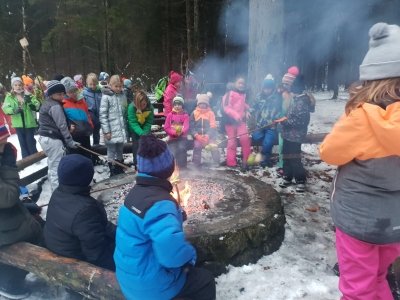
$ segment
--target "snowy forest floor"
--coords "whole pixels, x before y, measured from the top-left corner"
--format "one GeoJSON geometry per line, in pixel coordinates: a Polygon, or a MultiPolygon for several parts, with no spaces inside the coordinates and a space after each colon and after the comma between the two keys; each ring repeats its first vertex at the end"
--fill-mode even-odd
{"type": "MultiPolygon", "coordinates": [[[[280,188],[278,184],[281,179],[277,175],[276,168],[263,169],[255,168],[241,176],[253,176],[272,185],[281,195],[286,217],[285,238],[280,249],[272,254],[261,258],[257,263],[239,267],[229,267],[229,271],[217,278],[217,300],[247,299],[282,300],[300,299],[313,300],[328,300],[339,299],[338,278],[332,270],[336,260],[333,225],[329,213],[329,198],[330,184],[335,172],[335,167],[326,164],[319,159],[317,144],[306,144],[302,146],[303,160],[308,173],[306,193],[295,193],[295,187],[280,188]]],[[[327,92],[315,94],[317,101],[316,111],[312,114],[309,129],[309,133],[320,133],[329,132],[335,122],[343,112],[347,97],[346,92],[340,92],[338,100],[330,100],[332,94],[327,92]]],[[[29,299],[69,299],[63,289],[49,286],[33,274],[29,274],[28,279],[33,291],[29,299]]],[[[43,186],[43,190],[38,204],[45,204],[49,201],[50,193],[49,185],[46,181],[43,186]]],[[[46,164],[46,159],[20,172],[22,176],[42,167],[46,164]]],[[[101,180],[104,176],[103,166],[97,166],[96,171],[96,181],[101,180]]],[[[17,136],[12,136],[10,141],[17,145],[17,136]]],[[[42,213],[45,218],[46,210],[42,213]]]]}

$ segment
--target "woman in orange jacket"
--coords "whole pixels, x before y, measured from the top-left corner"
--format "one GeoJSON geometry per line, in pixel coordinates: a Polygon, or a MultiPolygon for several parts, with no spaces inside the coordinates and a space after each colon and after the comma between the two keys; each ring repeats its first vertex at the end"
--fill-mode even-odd
{"type": "Polygon", "coordinates": [[[365,300],[380,299],[393,299],[386,277],[388,268],[400,254],[400,91],[400,26],[377,23],[369,30],[370,48],[360,67],[360,84],[354,85],[350,90],[350,99],[346,106],[345,113],[335,125],[320,147],[320,156],[325,162],[338,166],[338,171],[334,179],[331,200],[331,213],[336,229],[336,247],[340,272],[339,288],[343,294],[342,299],[361,299],[365,300]]]}

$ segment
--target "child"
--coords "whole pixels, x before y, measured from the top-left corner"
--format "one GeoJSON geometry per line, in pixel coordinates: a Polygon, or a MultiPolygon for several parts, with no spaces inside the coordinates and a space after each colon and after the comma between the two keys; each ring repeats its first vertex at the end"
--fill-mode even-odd
{"type": "Polygon", "coordinates": [[[227,92],[222,99],[223,103],[223,110],[226,116],[225,129],[228,138],[227,145],[227,151],[226,163],[228,167],[236,167],[237,163],[236,157],[237,137],[239,138],[242,150],[242,169],[247,170],[247,160],[251,151],[251,142],[246,123],[246,119],[250,117],[249,108],[248,104],[246,102],[246,95],[245,90],[246,86],[244,77],[238,76],[233,84],[233,89],[227,92]]]}
{"type": "MultiPolygon", "coordinates": [[[[5,125],[0,125],[0,225],[0,247],[23,241],[36,244],[40,244],[42,239],[42,231],[40,225],[33,218],[19,199],[19,179],[18,170],[16,166],[16,160],[17,152],[15,148],[11,143],[7,143],[7,139],[9,135],[8,131],[5,125]]],[[[21,299],[26,297],[30,294],[25,283],[25,278],[28,272],[5,264],[0,264],[0,295],[4,296],[10,299],[21,299]]]]}
{"type": "Polygon", "coordinates": [[[301,145],[307,134],[308,125],[310,120],[310,114],[314,109],[313,99],[308,94],[304,93],[305,87],[303,77],[299,75],[291,88],[292,91],[291,100],[287,109],[286,120],[281,123],[282,127],[282,131],[281,133],[283,141],[282,153],[283,159],[283,179],[279,185],[284,188],[292,184],[292,180],[295,179],[296,187],[297,192],[305,192],[306,176],[306,172],[301,160],[301,145]]]}
{"type": "Polygon", "coordinates": [[[6,114],[11,115],[12,127],[16,129],[18,139],[21,149],[22,159],[37,152],[36,143],[34,136],[37,125],[35,113],[40,109],[40,102],[29,92],[24,92],[24,87],[21,78],[17,77],[13,77],[11,81],[12,91],[8,93],[4,101],[2,108],[6,114]]]}
{"type": "Polygon", "coordinates": [[[123,163],[123,148],[124,144],[127,140],[126,122],[127,100],[122,91],[122,85],[120,77],[117,75],[112,75],[109,84],[110,89],[102,96],[100,108],[100,113],[99,117],[102,130],[107,148],[107,155],[109,162],[110,176],[111,176],[123,173],[123,169],[118,165],[111,162],[114,160],[123,163]]]}
{"type": "Polygon", "coordinates": [[[154,110],[145,92],[141,90],[136,93],[135,97],[134,102],[130,103],[128,107],[128,129],[131,134],[132,138],[133,163],[136,169],[137,164],[136,158],[138,147],[138,141],[141,135],[145,135],[151,133],[151,127],[153,123],[154,117],[154,110]]]}
{"type": "Polygon", "coordinates": [[[215,282],[212,274],[207,270],[194,267],[196,260],[196,250],[185,238],[183,227],[183,211],[175,199],[171,196],[172,186],[168,179],[174,171],[174,157],[164,142],[151,135],[145,135],[140,138],[137,158],[138,164],[138,174],[136,178],[136,184],[126,197],[124,205],[120,208],[116,238],[116,248],[114,256],[116,267],[116,276],[122,291],[126,299],[198,299],[211,300],[215,299],[215,282]]]}
{"type": "Polygon", "coordinates": [[[93,73],[89,73],[87,76],[86,81],[87,86],[83,89],[83,95],[85,99],[88,106],[88,110],[90,115],[90,117],[93,123],[93,145],[98,145],[100,141],[100,125],[99,116],[100,106],[102,95],[102,93],[99,86],[98,87],[98,82],[97,75],[93,73]]]}
{"type": "Polygon", "coordinates": [[[270,159],[272,148],[277,138],[277,128],[274,122],[281,117],[282,111],[282,99],[280,95],[276,90],[275,82],[271,74],[268,74],[263,83],[262,91],[256,97],[256,101],[254,106],[252,109],[256,128],[259,128],[252,135],[253,141],[261,141],[262,145],[262,151],[263,159],[260,164],[263,167],[271,167],[272,165],[270,159]],[[265,127],[270,124],[272,126],[265,127]]]}
{"type": "Polygon", "coordinates": [[[83,75],[81,74],[76,74],[78,75],[74,75],[73,80],[74,80],[76,85],[79,90],[83,90],[84,86],[83,81],[83,75]]]}
{"type": "Polygon", "coordinates": [[[134,94],[132,89],[133,85],[132,81],[129,79],[124,79],[123,83],[124,87],[124,93],[127,98],[128,103],[132,103],[134,99],[134,94]]]}
{"type": "MultiPolygon", "coordinates": [[[[73,79],[69,77],[65,77],[60,81],[65,87],[66,91],[66,95],[63,101],[63,106],[71,134],[74,140],[80,143],[84,147],[88,149],[92,148],[91,147],[90,142],[90,136],[92,133],[94,127],[89,115],[88,108],[85,100],[73,79]]],[[[80,148],[76,149],[72,149],[69,153],[77,153],[85,156],[92,159],[92,154],[85,150],[80,148]]]]}
{"type": "Polygon", "coordinates": [[[169,138],[168,144],[176,160],[177,164],[180,169],[187,167],[187,135],[189,131],[189,115],[183,108],[184,103],[184,99],[179,95],[173,99],[173,107],[172,111],[168,114],[164,125],[164,129],[167,134],[169,138]]]}
{"type": "Polygon", "coordinates": [[[202,149],[209,145],[216,145],[213,147],[209,147],[212,155],[213,160],[216,165],[219,165],[220,159],[219,149],[215,143],[217,136],[217,128],[216,123],[215,116],[214,112],[210,109],[209,104],[210,99],[209,95],[205,94],[198,94],[196,98],[197,98],[197,107],[193,112],[190,117],[190,131],[194,138],[194,144],[192,162],[197,167],[201,167],[201,161],[202,149]]]}
{"type": "MultiPolygon", "coordinates": [[[[293,97],[291,91],[291,87],[294,81],[299,74],[299,70],[297,66],[292,66],[288,68],[288,72],[284,74],[281,85],[279,86],[278,91],[282,97],[282,116],[286,116],[289,105],[293,97]]],[[[279,145],[278,150],[279,156],[278,167],[277,171],[279,176],[283,176],[283,157],[282,153],[283,149],[283,140],[281,132],[279,132],[279,145]]]]}
{"type": "Polygon", "coordinates": [[[393,299],[386,277],[388,268],[400,254],[400,167],[400,100],[399,96],[400,84],[400,54],[397,50],[400,46],[400,26],[377,23],[369,31],[369,49],[360,67],[360,79],[364,83],[350,88],[350,100],[346,103],[345,113],[336,124],[320,146],[321,159],[330,164],[337,165],[338,169],[334,180],[331,198],[331,213],[336,230],[336,247],[340,271],[339,288],[343,295],[342,299],[393,299]]]}
{"type": "Polygon", "coordinates": [[[65,93],[65,88],[63,84],[57,80],[53,80],[48,82],[46,94],[47,94],[47,98],[41,107],[39,113],[39,142],[48,159],[48,178],[53,192],[58,187],[58,177],[57,173],[58,165],[61,159],[65,154],[65,146],[70,148],[75,149],[79,146],[78,142],[74,141],[69,131],[64,111],[62,105],[65,93]]]}
{"type": "Polygon", "coordinates": [[[62,256],[74,258],[85,261],[104,268],[114,271],[115,267],[113,258],[113,254],[115,247],[115,225],[108,221],[106,212],[101,202],[89,196],[90,186],[94,173],[93,165],[91,160],[79,154],[73,154],[62,157],[58,169],[59,181],[60,185],[53,193],[49,203],[44,230],[44,235],[46,247],[53,252],[62,256]]]}
{"type": "Polygon", "coordinates": [[[171,71],[169,75],[169,81],[163,95],[164,114],[165,116],[172,111],[172,102],[174,98],[178,93],[181,87],[182,75],[174,71],[171,71]]]}

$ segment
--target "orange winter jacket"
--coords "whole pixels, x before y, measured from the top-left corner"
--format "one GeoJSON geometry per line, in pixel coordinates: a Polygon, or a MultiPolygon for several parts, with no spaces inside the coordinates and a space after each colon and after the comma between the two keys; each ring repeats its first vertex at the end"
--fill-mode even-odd
{"type": "Polygon", "coordinates": [[[365,103],[360,107],[351,111],[349,115],[343,115],[333,128],[330,134],[327,135],[320,147],[320,153],[321,159],[330,164],[337,165],[343,165],[355,159],[364,160],[375,158],[380,158],[393,155],[400,155],[400,101],[387,106],[386,111],[377,105],[365,103]]]}
{"type": "Polygon", "coordinates": [[[349,115],[343,115],[333,128],[320,146],[320,157],[327,163],[339,166],[332,185],[331,202],[330,212],[335,226],[347,234],[360,240],[374,244],[400,243],[400,106],[400,101],[387,105],[386,110],[377,105],[366,103],[350,112],[349,115]]]}

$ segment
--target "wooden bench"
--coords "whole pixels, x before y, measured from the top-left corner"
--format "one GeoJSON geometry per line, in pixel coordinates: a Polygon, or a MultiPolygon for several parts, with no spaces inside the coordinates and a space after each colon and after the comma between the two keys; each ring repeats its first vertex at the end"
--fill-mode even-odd
{"type": "Polygon", "coordinates": [[[8,246],[0,247],[0,262],[6,264],[11,265],[35,274],[42,278],[50,284],[55,285],[59,285],[72,290],[86,297],[91,298],[108,300],[111,299],[115,300],[124,299],[119,286],[116,280],[115,273],[110,271],[79,260],[59,256],[44,248],[30,244],[30,243],[21,242],[8,246]]]}

